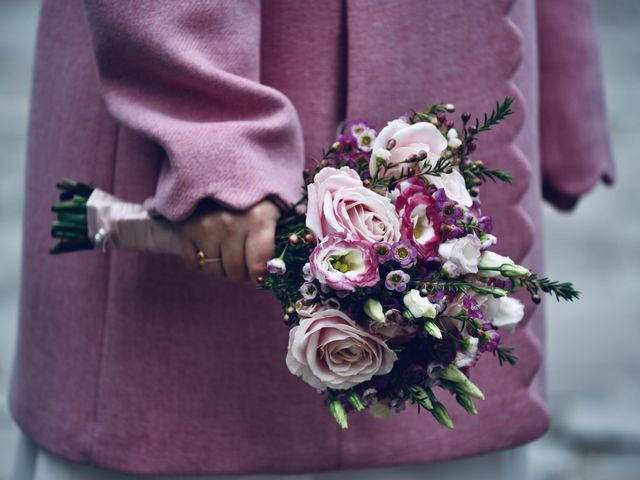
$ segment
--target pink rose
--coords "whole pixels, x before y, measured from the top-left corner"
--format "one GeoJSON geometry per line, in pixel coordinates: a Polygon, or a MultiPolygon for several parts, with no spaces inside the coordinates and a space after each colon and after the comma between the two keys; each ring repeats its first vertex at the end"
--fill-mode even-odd
{"type": "Polygon", "coordinates": [[[355,287],[364,287],[376,285],[380,279],[377,259],[370,244],[363,240],[348,240],[345,234],[330,234],[321,241],[312,252],[310,258],[311,273],[321,284],[325,284],[336,290],[342,290],[353,291],[355,287]]]}
{"type": "Polygon", "coordinates": [[[372,178],[379,172],[378,156],[388,156],[387,164],[392,167],[380,171],[381,176],[386,178],[399,175],[401,168],[415,167],[415,164],[404,164],[393,166],[404,161],[414,154],[418,155],[422,152],[426,153],[428,160],[437,160],[447,148],[447,140],[432,123],[420,122],[412,125],[400,120],[390,121],[380,132],[374,143],[370,160],[370,170],[372,178]],[[392,155],[385,154],[383,150],[387,150],[387,145],[390,139],[395,140],[395,145],[390,151],[392,155]]]}
{"type": "Polygon", "coordinates": [[[316,174],[313,183],[308,185],[308,206],[306,222],[307,227],[320,239],[331,233],[346,233],[350,238],[374,242],[384,241],[389,242],[397,241],[400,235],[399,220],[390,199],[363,186],[362,181],[356,171],[347,167],[337,168],[327,167],[316,174]]]}
{"type": "Polygon", "coordinates": [[[384,341],[360,327],[342,311],[334,309],[328,309],[314,313],[311,317],[302,319],[299,324],[290,330],[289,342],[286,363],[291,373],[302,378],[309,385],[318,389],[330,388],[344,390],[369,380],[375,375],[383,375],[390,372],[398,356],[389,348],[384,341]]]}
{"type": "MultiPolygon", "coordinates": [[[[412,125],[400,120],[393,120],[379,134],[374,143],[369,165],[371,176],[385,177],[398,176],[402,168],[406,170],[410,167],[420,169],[416,162],[410,163],[399,163],[405,161],[411,156],[423,153],[427,155],[423,161],[433,165],[440,158],[447,147],[448,141],[433,124],[426,122],[420,122],[412,125]],[[390,167],[381,170],[380,164],[383,159],[390,167]],[[387,146],[392,138],[396,144],[388,151],[387,146]]],[[[425,179],[438,188],[444,188],[447,197],[466,207],[471,206],[472,200],[467,190],[464,178],[455,166],[451,173],[437,176],[427,175],[425,179]]]]}

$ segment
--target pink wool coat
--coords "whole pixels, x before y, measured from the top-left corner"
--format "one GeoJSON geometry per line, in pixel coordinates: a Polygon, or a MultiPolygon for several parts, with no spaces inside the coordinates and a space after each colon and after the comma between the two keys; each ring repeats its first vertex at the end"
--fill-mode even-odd
{"type": "Polygon", "coordinates": [[[525,325],[505,339],[521,359],[516,368],[500,368],[494,358],[484,358],[472,377],[487,395],[478,416],[469,416],[447,398],[457,429],[452,433],[411,409],[389,420],[376,420],[365,414],[352,416],[350,429],[342,432],[328,414],[319,395],[287,371],[284,362],[288,333],[273,295],[250,286],[209,280],[184,268],[179,258],[115,251],[48,256],[53,183],[65,175],[88,181],[125,199],[141,202],[172,221],[186,218],[201,199],[209,198],[239,210],[268,197],[292,202],[299,195],[304,158],[316,156],[333,140],[337,123],[344,118],[368,117],[381,128],[385,121],[434,101],[453,102],[462,111],[480,114],[506,95],[515,96],[515,115],[480,141],[478,157],[515,175],[513,185],[487,185],[483,195],[484,209],[494,216],[499,252],[542,271],[541,193],[566,208],[601,179],[611,180],[612,172],[591,10],[587,1],[480,0],[334,0],[152,1],[44,0],[38,40],[29,140],[20,328],[10,404],[15,421],[37,444],[67,458],[125,472],[159,474],[305,472],[443,460],[506,448],[533,440],[548,430],[549,418],[544,398],[542,309],[527,304],[525,325]]]}

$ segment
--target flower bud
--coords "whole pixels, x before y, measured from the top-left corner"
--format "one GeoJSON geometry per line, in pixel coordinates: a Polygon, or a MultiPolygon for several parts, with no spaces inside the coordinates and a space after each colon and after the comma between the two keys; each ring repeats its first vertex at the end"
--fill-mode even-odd
{"type": "Polygon", "coordinates": [[[343,405],[341,401],[334,399],[329,402],[329,409],[331,414],[335,420],[340,426],[340,427],[344,429],[348,428],[347,415],[343,405]]]}
{"type": "Polygon", "coordinates": [[[403,296],[403,302],[405,306],[415,318],[427,317],[428,318],[435,318],[437,314],[437,310],[436,305],[431,303],[428,298],[421,296],[419,290],[413,289],[403,296]]]}
{"type": "Polygon", "coordinates": [[[442,333],[438,326],[433,322],[429,321],[426,321],[424,325],[424,330],[430,335],[437,339],[442,339],[442,333]]]}
{"type": "Polygon", "coordinates": [[[463,112],[461,116],[462,121],[466,123],[467,122],[470,120],[471,116],[472,115],[468,112],[463,112]]]}
{"type": "Polygon", "coordinates": [[[447,112],[452,113],[455,111],[455,107],[454,105],[449,103],[450,104],[444,104],[443,107],[447,112]]]}
{"type": "Polygon", "coordinates": [[[528,269],[520,265],[516,265],[507,263],[500,266],[499,269],[500,273],[504,276],[512,278],[522,278],[527,277],[532,273],[528,269]]]}
{"type": "Polygon", "coordinates": [[[296,234],[294,233],[289,235],[288,240],[291,245],[295,245],[299,243],[299,236],[296,234]]]}
{"type": "Polygon", "coordinates": [[[468,379],[454,364],[450,364],[439,373],[441,377],[452,382],[457,383],[468,381],[468,379]]]}
{"type": "Polygon", "coordinates": [[[465,382],[456,383],[455,387],[457,391],[470,396],[471,397],[476,398],[480,400],[484,400],[485,399],[484,395],[480,389],[468,379],[465,382]]]}
{"type": "Polygon", "coordinates": [[[463,393],[458,392],[456,395],[456,400],[469,414],[475,415],[478,413],[476,408],[469,396],[463,393]]]}
{"type": "Polygon", "coordinates": [[[413,385],[409,387],[409,391],[414,401],[427,410],[432,410],[434,406],[432,401],[427,391],[422,387],[418,385],[413,385]]]}
{"type": "Polygon", "coordinates": [[[385,315],[381,303],[376,299],[372,298],[368,298],[364,303],[364,311],[367,316],[372,320],[377,323],[385,323],[385,315]]]}
{"type": "Polygon", "coordinates": [[[353,406],[356,411],[361,411],[365,408],[362,402],[360,397],[356,392],[352,391],[350,391],[347,396],[349,403],[353,406]]]}
{"type": "Polygon", "coordinates": [[[448,412],[442,403],[435,401],[433,410],[430,410],[432,414],[439,423],[445,427],[453,430],[454,426],[448,412]]]}
{"type": "Polygon", "coordinates": [[[491,291],[491,295],[495,298],[499,298],[504,297],[508,295],[508,293],[506,290],[499,288],[492,288],[491,291]]]}

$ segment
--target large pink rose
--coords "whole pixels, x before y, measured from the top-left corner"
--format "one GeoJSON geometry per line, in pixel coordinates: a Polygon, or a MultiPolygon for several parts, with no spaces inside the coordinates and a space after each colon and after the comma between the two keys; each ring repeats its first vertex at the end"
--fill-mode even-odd
{"type": "Polygon", "coordinates": [[[353,291],[355,287],[364,287],[376,285],[380,279],[378,268],[378,263],[370,243],[360,240],[353,240],[347,239],[345,234],[330,234],[317,245],[310,256],[310,268],[313,275],[320,282],[336,290],[342,290],[353,291]]]}
{"type": "Polygon", "coordinates": [[[340,390],[344,390],[369,380],[375,375],[389,374],[398,356],[381,339],[361,328],[342,311],[334,309],[327,309],[313,314],[309,317],[301,320],[299,325],[292,328],[290,332],[286,364],[292,374],[300,377],[311,386],[318,389],[330,388],[340,390]]]}
{"type": "MultiPolygon", "coordinates": [[[[394,120],[382,129],[374,143],[369,166],[372,177],[376,176],[388,178],[392,176],[398,176],[402,168],[406,169],[410,167],[418,169],[416,163],[399,163],[405,161],[412,155],[419,155],[422,151],[428,155],[424,161],[433,164],[440,158],[447,147],[448,141],[433,124],[426,122],[410,124],[401,120],[394,120]],[[385,160],[390,167],[380,170],[380,159],[385,160]],[[395,140],[395,146],[390,150],[386,149],[390,139],[395,140]]],[[[447,197],[467,207],[471,206],[472,200],[466,188],[465,181],[458,169],[454,167],[451,173],[437,176],[425,176],[426,180],[439,188],[444,188],[447,197]]]]}
{"type": "Polygon", "coordinates": [[[320,239],[331,233],[346,233],[350,238],[374,242],[382,241],[389,242],[398,241],[400,235],[399,220],[390,199],[364,187],[358,173],[347,167],[338,168],[326,167],[316,174],[313,183],[308,185],[308,205],[306,221],[307,227],[320,239]]]}

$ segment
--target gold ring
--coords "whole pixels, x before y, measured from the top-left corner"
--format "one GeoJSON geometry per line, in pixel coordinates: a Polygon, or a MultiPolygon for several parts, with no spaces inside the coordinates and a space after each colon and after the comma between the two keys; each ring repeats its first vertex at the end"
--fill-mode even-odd
{"type": "Polygon", "coordinates": [[[219,258],[210,258],[206,257],[206,255],[202,250],[198,250],[196,255],[198,263],[202,269],[206,264],[213,263],[217,263],[221,261],[221,259],[219,258]]]}

